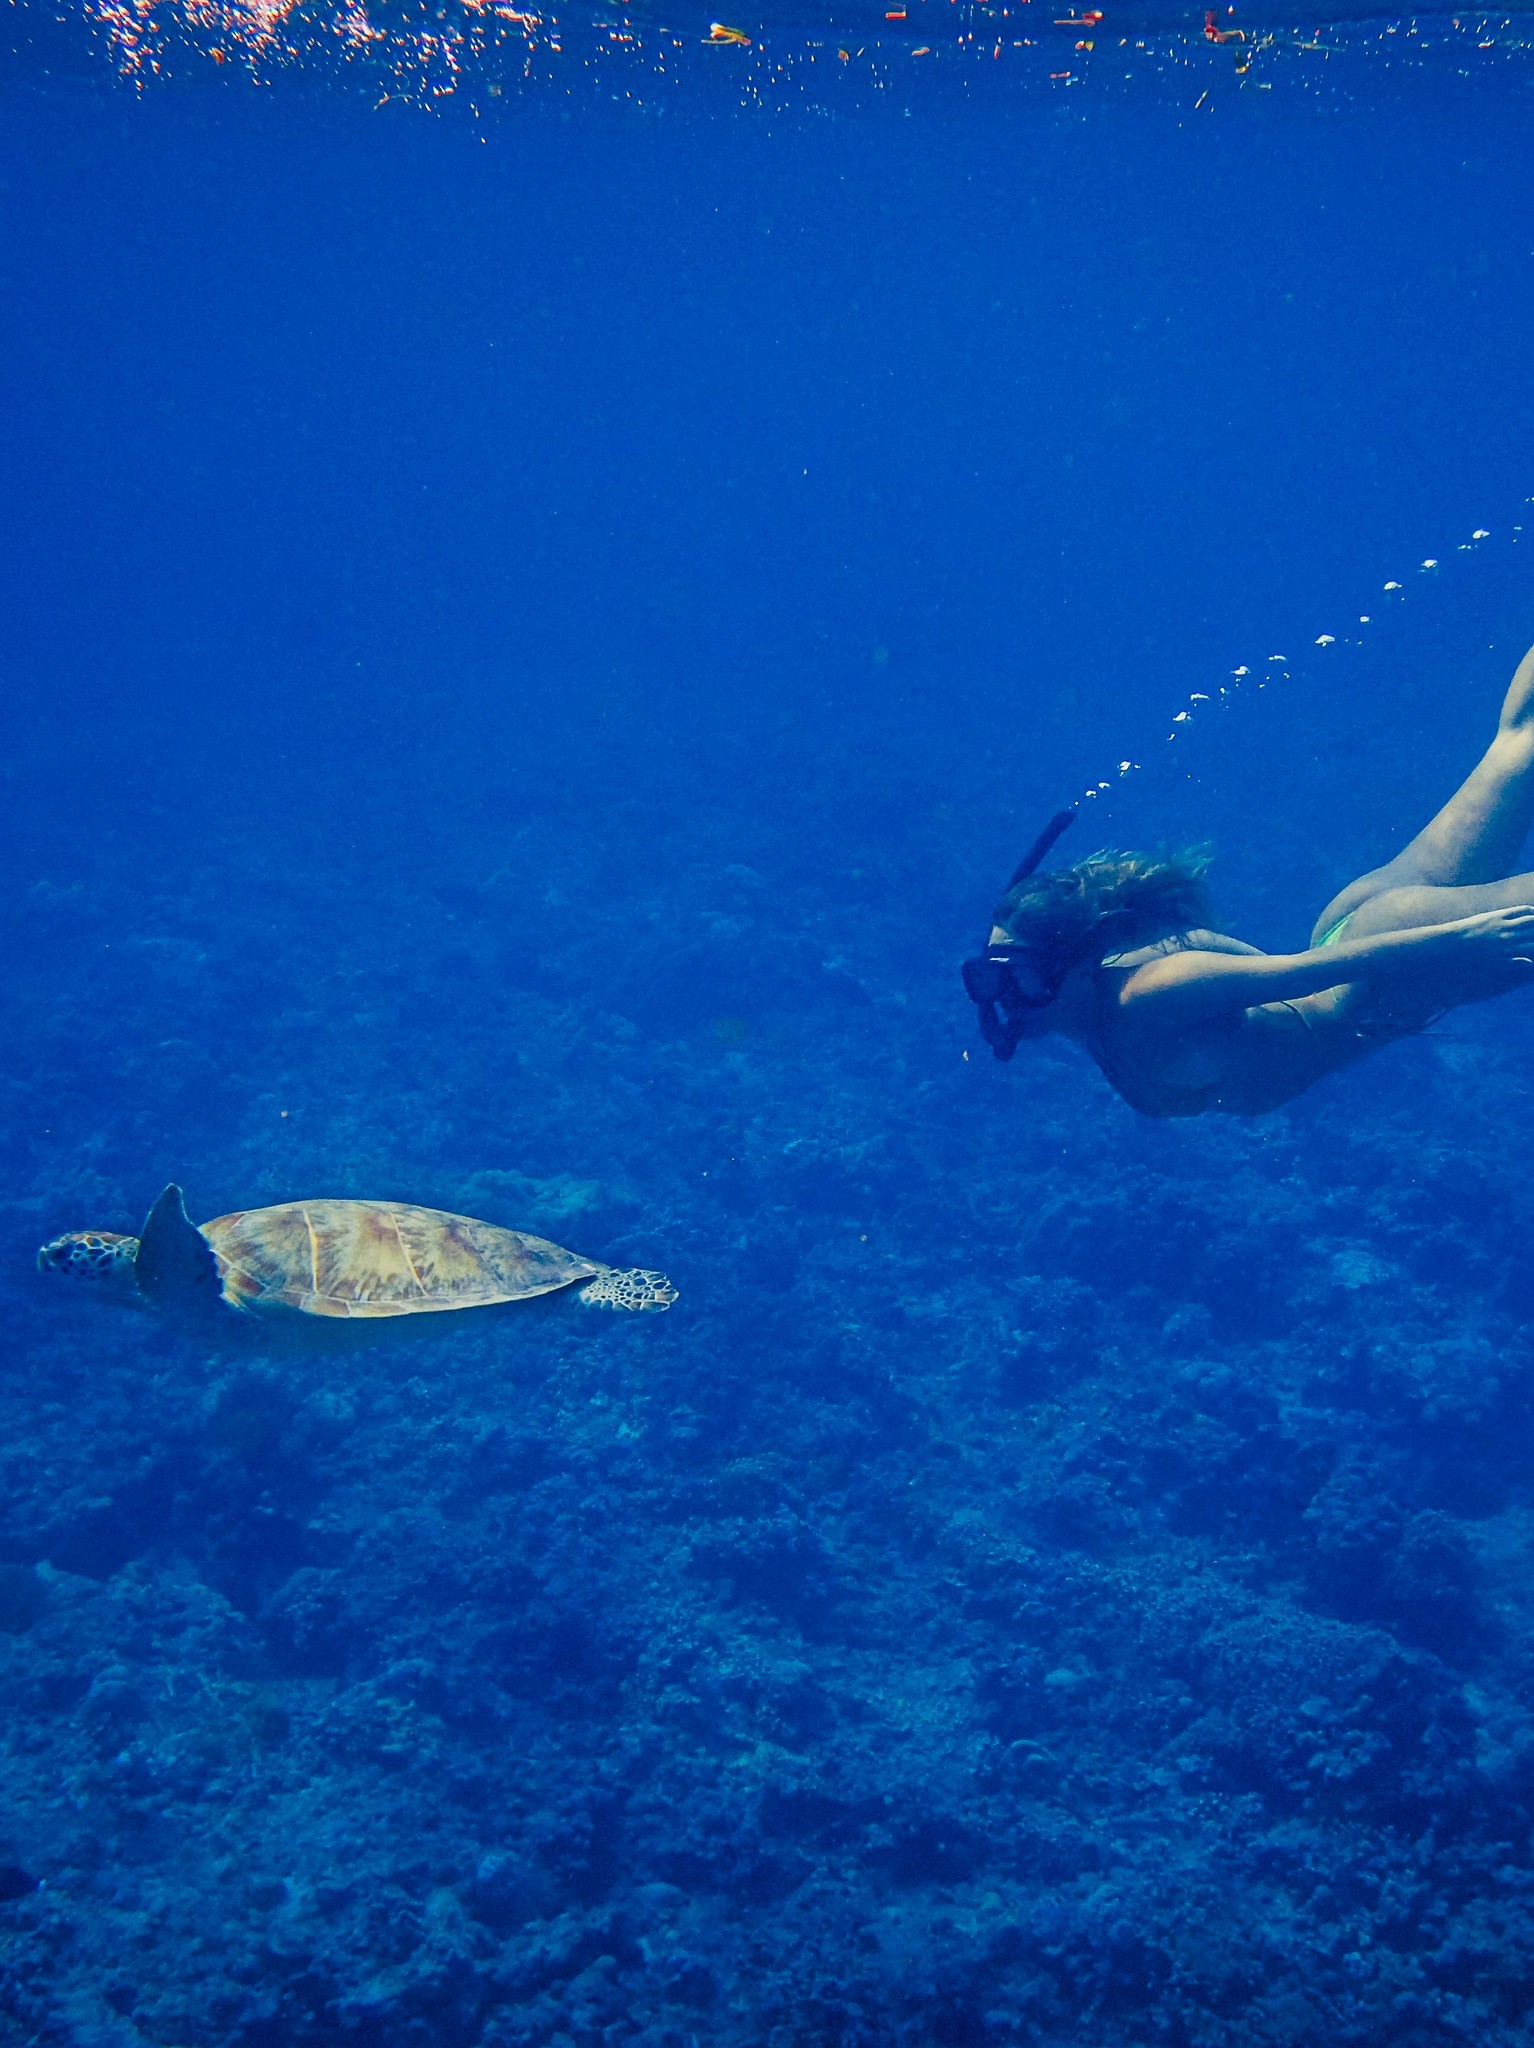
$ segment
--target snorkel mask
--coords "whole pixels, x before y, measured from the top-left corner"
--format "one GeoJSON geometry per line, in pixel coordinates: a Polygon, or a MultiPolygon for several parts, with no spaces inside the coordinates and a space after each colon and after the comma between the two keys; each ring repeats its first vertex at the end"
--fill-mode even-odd
{"type": "MultiPolygon", "coordinates": [[[[1029,1014],[1048,1007],[1058,995],[1063,975],[1058,971],[1046,971],[1035,949],[1005,941],[987,945],[980,955],[962,962],[965,991],[977,1007],[980,1032],[998,1060],[1010,1061],[1023,1034],[1023,1019],[1029,1014]]],[[[1057,813],[1044,828],[1006,884],[1009,891],[1034,872],[1075,817],[1074,809],[1057,813]]]]}

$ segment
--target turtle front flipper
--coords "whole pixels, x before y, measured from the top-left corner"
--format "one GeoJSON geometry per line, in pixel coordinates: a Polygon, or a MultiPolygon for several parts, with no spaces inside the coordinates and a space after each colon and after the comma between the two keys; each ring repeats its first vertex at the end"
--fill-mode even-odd
{"type": "Polygon", "coordinates": [[[151,1209],[140,1236],[135,1265],[137,1281],[144,1298],[158,1310],[180,1318],[206,1317],[223,1307],[222,1280],[215,1254],[204,1235],[189,1219],[180,1186],[170,1183],[151,1209]]]}
{"type": "Polygon", "coordinates": [[[667,1309],[677,1299],[678,1291],[668,1278],[660,1273],[643,1269],[618,1269],[604,1268],[591,1280],[576,1288],[577,1297],[588,1306],[629,1311],[657,1311],[667,1309]]]}

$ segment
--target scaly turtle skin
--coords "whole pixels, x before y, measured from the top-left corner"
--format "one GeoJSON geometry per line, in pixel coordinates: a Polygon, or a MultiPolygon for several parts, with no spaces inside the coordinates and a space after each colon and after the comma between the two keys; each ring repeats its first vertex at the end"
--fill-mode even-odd
{"type": "Polygon", "coordinates": [[[207,1313],[354,1319],[387,1318],[501,1304],[570,1289],[587,1305],[636,1310],[665,1309],[677,1292],[660,1273],[608,1268],[537,1237],[455,1214],[399,1203],[327,1198],[228,1214],[197,1228],[187,1217],[180,1188],[172,1184],[157,1201],[138,1239],[104,1232],[69,1232],[40,1248],[39,1269],[94,1281],[103,1291],[184,1317],[207,1313]]]}

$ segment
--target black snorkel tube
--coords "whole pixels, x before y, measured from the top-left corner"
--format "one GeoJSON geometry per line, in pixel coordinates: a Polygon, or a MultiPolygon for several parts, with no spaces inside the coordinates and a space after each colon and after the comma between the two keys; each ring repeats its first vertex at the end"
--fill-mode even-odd
{"type": "MultiPolygon", "coordinates": [[[[965,991],[977,1007],[979,1030],[998,1060],[1010,1061],[1023,1034],[1025,1016],[1052,1003],[1059,991],[1059,981],[1042,973],[1034,950],[1008,942],[988,943],[981,954],[962,963],[965,991]]],[[[1055,813],[1030,847],[1008,881],[1007,891],[1034,873],[1076,816],[1074,808],[1055,813]]]]}

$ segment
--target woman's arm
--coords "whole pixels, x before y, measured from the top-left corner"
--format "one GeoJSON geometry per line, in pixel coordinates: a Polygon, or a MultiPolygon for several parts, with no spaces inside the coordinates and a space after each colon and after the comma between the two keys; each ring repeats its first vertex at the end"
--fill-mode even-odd
{"type": "MultiPolygon", "coordinates": [[[[1239,955],[1270,959],[1260,948],[1205,928],[1195,928],[1181,934],[1105,956],[1102,964],[1111,967],[1136,968],[1160,957],[1190,953],[1239,955]]],[[[996,927],[991,939],[1005,939],[1006,934],[996,927]]]]}
{"type": "Polygon", "coordinates": [[[1534,907],[1526,904],[1433,926],[1410,928],[1285,955],[1242,955],[1197,951],[1166,954],[1132,971],[1120,987],[1118,1002],[1124,1007],[1154,1004],[1157,1017],[1170,1024],[1222,1020],[1261,1004],[1314,994],[1350,982],[1384,977],[1409,983],[1419,975],[1437,982],[1447,973],[1480,985],[1474,993],[1489,995],[1515,987],[1534,976],[1534,907]]]}

